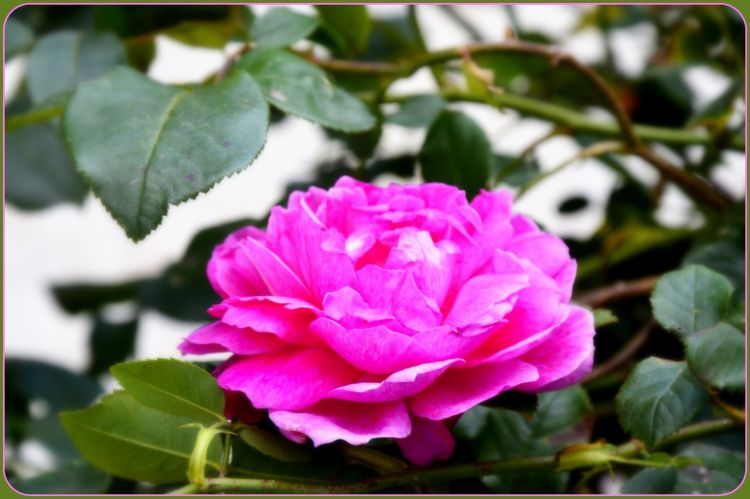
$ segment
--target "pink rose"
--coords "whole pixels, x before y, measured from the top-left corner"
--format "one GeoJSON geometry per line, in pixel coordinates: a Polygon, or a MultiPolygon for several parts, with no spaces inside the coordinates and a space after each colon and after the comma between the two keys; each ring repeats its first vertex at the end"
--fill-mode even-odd
{"type": "Polygon", "coordinates": [[[512,195],[506,192],[482,192],[469,204],[462,190],[441,184],[378,187],[344,177],[330,190],[315,188],[291,196],[288,208],[273,208],[266,232],[250,227],[237,231],[214,250],[207,276],[224,301],[208,310],[217,320],[192,333],[180,348],[185,353],[229,352],[233,354],[216,372],[219,385],[233,397],[227,415],[240,418],[256,409],[267,409],[270,418],[288,438],[299,442],[309,437],[316,446],[341,439],[358,446],[374,438],[395,438],[408,460],[420,465],[451,456],[454,445],[447,421],[508,389],[535,392],[558,389],[577,382],[592,368],[594,324],[590,312],[569,304],[576,267],[561,239],[543,232],[524,216],[511,213],[512,195]]]}

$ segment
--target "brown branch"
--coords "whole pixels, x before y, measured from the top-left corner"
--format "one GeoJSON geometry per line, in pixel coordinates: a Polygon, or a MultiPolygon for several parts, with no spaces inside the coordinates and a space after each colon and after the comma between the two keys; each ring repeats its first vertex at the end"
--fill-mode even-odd
{"type": "Polygon", "coordinates": [[[587,384],[592,382],[615,370],[626,362],[640,350],[647,340],[652,330],[656,324],[653,319],[649,319],[621,350],[601,364],[595,367],[591,372],[581,383],[587,384]]]}
{"type": "Polygon", "coordinates": [[[651,292],[660,276],[656,275],[652,275],[628,281],[618,281],[613,284],[583,294],[576,298],[576,302],[595,308],[609,303],[627,299],[648,294],[651,292]]]}

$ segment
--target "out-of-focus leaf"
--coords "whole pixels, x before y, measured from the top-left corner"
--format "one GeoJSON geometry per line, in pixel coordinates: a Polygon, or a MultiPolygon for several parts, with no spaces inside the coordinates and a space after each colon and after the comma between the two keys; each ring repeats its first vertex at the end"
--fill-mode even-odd
{"type": "Polygon", "coordinates": [[[516,187],[522,186],[531,181],[534,177],[540,173],[540,169],[538,163],[533,158],[519,159],[511,156],[500,154],[495,154],[492,166],[492,174],[491,176],[493,185],[504,184],[516,187]]]}
{"type": "Polygon", "coordinates": [[[386,117],[387,123],[392,123],[411,128],[416,128],[429,127],[446,107],[447,103],[441,96],[429,94],[431,95],[421,95],[413,97],[405,101],[400,107],[398,111],[386,117]]]}
{"type": "Polygon", "coordinates": [[[714,387],[736,391],[741,391],[745,385],[745,338],[741,332],[727,323],[721,322],[716,325],[707,329],[691,335],[686,338],[686,359],[691,369],[699,379],[714,387]]]}
{"type": "Polygon", "coordinates": [[[42,400],[48,405],[51,411],[79,408],[87,405],[101,393],[101,387],[94,381],[87,377],[72,372],[66,369],[40,361],[10,358],[5,362],[6,378],[6,387],[11,388],[25,396],[29,401],[42,400]]]}
{"type": "Polygon", "coordinates": [[[283,111],[337,130],[348,132],[359,132],[371,129],[377,121],[362,101],[333,84],[322,69],[276,47],[250,51],[236,64],[239,68],[249,73],[258,83],[266,99],[272,104],[283,111]]]}
{"type": "Polygon", "coordinates": [[[38,36],[51,32],[62,30],[89,30],[92,26],[93,17],[91,7],[87,5],[43,5],[25,4],[13,11],[10,18],[23,22],[38,36]]]}
{"type": "Polygon", "coordinates": [[[684,72],[687,68],[682,66],[651,69],[645,73],[635,87],[634,97],[636,99],[632,113],[633,120],[640,123],[672,127],[678,127],[683,126],[694,112],[693,105],[695,97],[684,79],[684,72]]]}
{"type": "Polygon", "coordinates": [[[28,57],[27,82],[30,97],[34,103],[39,104],[54,95],[73,90],[77,84],[100,76],[125,60],[124,47],[118,38],[111,33],[81,33],[69,31],[64,31],[46,35],[37,42],[28,57]]]}
{"type": "Polygon", "coordinates": [[[664,328],[684,337],[711,327],[726,317],[730,298],[733,291],[731,283],[723,276],[701,265],[690,265],[682,269],[661,276],[654,289],[651,300],[655,318],[664,328]]]}
{"type": "Polygon", "coordinates": [[[671,434],[675,432],[691,420],[707,397],[707,393],[701,384],[690,372],[685,362],[674,362],[654,357],[650,357],[640,362],[629,375],[616,397],[616,406],[618,415],[623,428],[652,447],[671,434]]]}
{"type": "Polygon", "coordinates": [[[677,483],[677,477],[678,473],[675,468],[656,468],[652,469],[646,469],[637,473],[625,482],[621,488],[620,493],[625,494],[667,494],[674,493],[674,488],[677,483]]]}
{"type": "Polygon", "coordinates": [[[359,56],[357,60],[368,61],[393,61],[419,53],[423,51],[412,25],[406,17],[388,17],[371,20],[371,28],[365,49],[359,56]]]}
{"type": "MultiPolygon", "coordinates": [[[[473,448],[473,453],[479,460],[510,459],[548,455],[553,454],[562,447],[554,442],[553,434],[544,439],[534,433],[533,424],[528,422],[519,414],[509,410],[490,409],[480,405],[466,412],[459,420],[454,430],[454,434],[473,448]]],[[[518,472],[483,478],[482,480],[494,493],[558,493],[562,492],[568,479],[568,474],[549,471],[518,472]]],[[[543,430],[546,425],[539,422],[539,428],[543,430]]],[[[554,432],[554,428],[550,426],[546,428],[554,432]]],[[[546,407],[545,413],[552,408],[546,407]]],[[[558,428],[563,426],[552,424],[558,428]]]]}
{"type": "Polygon", "coordinates": [[[98,314],[95,319],[94,326],[89,341],[89,347],[91,354],[91,359],[88,370],[88,374],[97,375],[105,372],[109,367],[118,362],[122,362],[133,353],[138,323],[137,318],[123,322],[110,322],[98,314]]]}
{"type": "Polygon", "coordinates": [[[170,204],[179,204],[209,189],[220,180],[247,167],[259,152],[265,142],[268,119],[268,108],[258,87],[247,74],[236,72],[217,85],[190,91],[180,90],[159,84],[130,69],[118,68],[101,78],[82,84],[70,100],[64,119],[64,130],[79,171],[86,176],[94,191],[132,240],[141,240],[159,225],[170,204]]]}
{"type": "MultiPolygon", "coordinates": [[[[96,467],[116,476],[155,483],[171,483],[185,480],[187,466],[195,441],[196,429],[183,427],[195,420],[160,412],[142,405],[125,392],[120,391],[106,396],[97,404],[84,410],[60,413],[62,423],[69,436],[84,457],[96,467]]],[[[209,446],[208,461],[215,469],[220,458],[220,445],[218,439],[209,446]]]]}
{"type": "Polygon", "coordinates": [[[34,42],[34,35],[31,29],[23,22],[12,17],[7,20],[5,28],[5,61],[9,60],[13,57],[28,50],[34,42]]]}
{"type": "Polygon", "coordinates": [[[362,51],[366,46],[371,27],[371,21],[366,6],[362,5],[316,5],[321,21],[321,29],[333,43],[338,52],[343,55],[352,56],[362,51]]]}
{"type": "Polygon", "coordinates": [[[310,462],[313,458],[313,452],[309,447],[294,443],[282,436],[264,431],[256,427],[249,426],[239,429],[237,433],[244,442],[254,449],[274,459],[284,462],[298,463],[303,462],[310,462]]]}
{"type": "Polygon", "coordinates": [[[12,480],[12,484],[15,489],[26,494],[104,494],[110,485],[111,477],[82,460],[77,460],[66,464],[53,471],[43,473],[31,478],[12,480]]]}
{"type": "Polygon", "coordinates": [[[129,38],[141,35],[152,35],[185,22],[215,22],[227,19],[230,15],[230,10],[237,9],[248,11],[247,6],[209,5],[98,5],[93,8],[97,30],[103,31],[112,31],[123,38],[129,38]]]}
{"type": "Polygon", "coordinates": [[[50,124],[39,124],[20,128],[6,135],[6,194],[8,201],[19,207],[32,210],[45,208],[59,203],[68,202],[81,203],[86,195],[87,189],[82,179],[75,170],[73,163],[58,133],[50,124]]]}
{"type": "Polygon", "coordinates": [[[457,186],[465,190],[470,199],[482,188],[486,186],[493,159],[490,145],[482,129],[466,115],[458,112],[444,111],[431,125],[419,155],[419,160],[425,180],[443,182],[457,186]]]}
{"type": "Polygon", "coordinates": [[[679,471],[676,485],[673,494],[725,494],[732,491],[739,486],[745,476],[745,466],[744,457],[741,452],[734,452],[704,443],[694,443],[681,451],[680,455],[694,457],[701,460],[702,464],[689,467],[679,471]]]}
{"type": "Polygon", "coordinates": [[[690,251],[683,259],[683,266],[694,264],[702,265],[710,269],[723,275],[730,280],[737,292],[744,293],[745,271],[745,261],[743,248],[727,240],[719,240],[696,248],[690,251]]]}
{"type": "Polygon", "coordinates": [[[604,326],[618,322],[618,318],[613,314],[611,310],[599,308],[593,310],[594,320],[594,324],[595,328],[599,328],[604,326]]]}
{"type": "Polygon", "coordinates": [[[156,55],[156,42],[152,39],[144,39],[137,38],[125,42],[125,47],[126,57],[128,65],[144,73],[147,72],[156,55]]]}
{"type": "Polygon", "coordinates": [[[279,7],[272,9],[264,15],[254,19],[250,32],[253,42],[260,47],[283,47],[291,44],[310,35],[318,26],[318,18],[298,13],[284,7],[279,7]]]}
{"type": "Polygon", "coordinates": [[[227,13],[225,17],[217,20],[186,20],[177,25],[162,31],[165,35],[187,45],[201,47],[223,49],[227,43],[233,40],[245,41],[248,37],[248,20],[247,15],[250,11],[243,5],[227,6],[227,13]]]}
{"type": "Polygon", "coordinates": [[[58,304],[67,312],[73,314],[97,309],[106,304],[126,301],[135,298],[142,281],[136,280],[115,284],[100,285],[96,284],[80,284],[56,285],[52,287],[52,292],[58,304]]]}
{"type": "Polygon", "coordinates": [[[141,404],[156,410],[188,418],[194,421],[209,425],[217,421],[224,421],[224,396],[215,379],[205,370],[191,363],[172,359],[154,359],[121,363],[111,367],[110,371],[114,377],[127,392],[131,396],[141,404]]]}
{"type": "Polygon", "coordinates": [[[530,424],[533,435],[538,438],[554,434],[574,425],[586,414],[591,411],[592,407],[586,391],[579,386],[574,386],[561,390],[540,394],[538,401],[538,407],[530,424]]]}

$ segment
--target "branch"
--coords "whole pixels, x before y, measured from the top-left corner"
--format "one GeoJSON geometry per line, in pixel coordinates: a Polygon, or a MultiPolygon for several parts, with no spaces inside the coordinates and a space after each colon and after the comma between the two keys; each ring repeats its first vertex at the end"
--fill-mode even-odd
{"type": "MultiPolygon", "coordinates": [[[[555,470],[558,464],[556,456],[497,460],[473,463],[447,465],[430,468],[422,468],[393,473],[361,481],[347,483],[329,484],[262,479],[226,478],[210,478],[205,480],[202,491],[214,493],[261,493],[312,494],[342,494],[367,493],[391,487],[406,485],[416,485],[492,475],[509,472],[548,469],[555,470]]],[[[686,427],[664,440],[656,449],[664,448],[684,442],[735,429],[741,427],[729,418],[699,423],[686,427]]],[[[645,449],[640,441],[634,440],[612,449],[609,454],[613,458],[625,458],[638,455],[645,449]]],[[[596,460],[593,455],[590,463],[584,458],[577,461],[580,466],[601,466],[601,459],[596,460]]]]}
{"type": "Polygon", "coordinates": [[[619,367],[630,359],[645,343],[656,324],[653,319],[649,319],[635,335],[626,343],[624,347],[606,361],[595,368],[591,372],[582,382],[586,384],[601,378],[619,367]]]}
{"type": "Polygon", "coordinates": [[[618,281],[613,284],[583,294],[575,300],[582,304],[595,308],[613,302],[643,295],[650,293],[660,276],[656,275],[652,275],[628,281],[618,281]]]}

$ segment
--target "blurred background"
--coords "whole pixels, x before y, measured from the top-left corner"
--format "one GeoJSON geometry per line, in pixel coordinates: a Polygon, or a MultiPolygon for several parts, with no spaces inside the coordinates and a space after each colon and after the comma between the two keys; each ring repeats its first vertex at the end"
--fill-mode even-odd
{"type": "MultiPolygon", "coordinates": [[[[271,207],[283,200],[291,187],[326,182],[336,169],[354,167],[357,148],[319,126],[294,117],[278,115],[262,153],[248,169],[225,180],[195,200],[171,208],[162,225],[139,244],[132,243],[75,174],[58,137],[17,131],[6,136],[6,173],[4,224],[4,349],[12,372],[48,372],[63,378],[69,370],[106,383],[105,367],[120,358],[177,357],[179,341],[201,323],[212,297],[202,270],[219,230],[192,239],[202,230],[243,219],[263,219],[271,207]],[[36,365],[19,359],[45,362],[44,370],[36,365]],[[39,169],[26,168],[36,159],[39,169]]],[[[479,41],[500,41],[512,36],[553,45],[597,69],[613,87],[636,123],[744,134],[744,24],[738,13],[726,6],[625,6],[511,5],[423,6],[415,9],[428,51],[479,41]]],[[[515,206],[582,252],[601,232],[611,208],[613,193],[636,206],[644,199],[629,179],[634,179],[644,189],[660,189],[650,225],[665,230],[654,237],[700,228],[706,221],[690,200],[672,185],[662,185],[655,170],[635,157],[609,155],[580,160],[535,184],[515,206]]],[[[242,44],[228,36],[214,37],[209,43],[181,14],[144,43],[142,34],[123,35],[130,60],[139,60],[150,77],[165,84],[199,83],[221,68],[242,44]]],[[[121,29],[95,8],[24,6],[6,20],[4,86],[6,116],[24,102],[33,51],[44,35],[61,30],[121,29]]],[[[453,103],[482,126],[496,154],[514,157],[554,130],[551,123],[478,104],[453,103]]],[[[703,174],[735,201],[745,198],[745,152],[697,145],[677,148],[658,147],[659,152],[679,164],[703,174]]],[[[602,109],[586,106],[588,89],[558,81],[548,86],[548,69],[531,65],[498,69],[509,92],[543,97],[551,91],[557,100],[594,117],[608,118],[602,109]]],[[[407,6],[369,6],[374,28],[362,58],[377,59],[386,49],[406,44],[407,6]]],[[[586,145],[586,138],[561,135],[544,140],[526,159],[524,166],[533,177],[577,156],[586,145]]],[[[412,157],[419,151],[426,133],[425,127],[407,127],[386,119],[372,158],[412,157]]],[[[31,475],[54,467],[58,449],[44,435],[24,440],[13,457],[18,475],[31,475]]],[[[435,92],[436,87],[429,68],[393,84],[388,95],[435,92]]],[[[409,164],[403,171],[392,170],[375,177],[376,183],[420,182],[419,168],[409,164]]],[[[301,40],[294,48],[326,56],[326,47],[301,40]]],[[[217,6],[214,32],[236,13],[217,6]]],[[[43,420],[51,409],[44,405],[30,408],[43,420]]],[[[312,6],[290,6],[295,11],[314,15],[312,6]]],[[[251,6],[254,16],[262,15],[269,6],[251,6]]],[[[675,268],[686,248],[671,255],[675,268]]],[[[77,386],[77,400],[89,396],[77,386]]]]}

